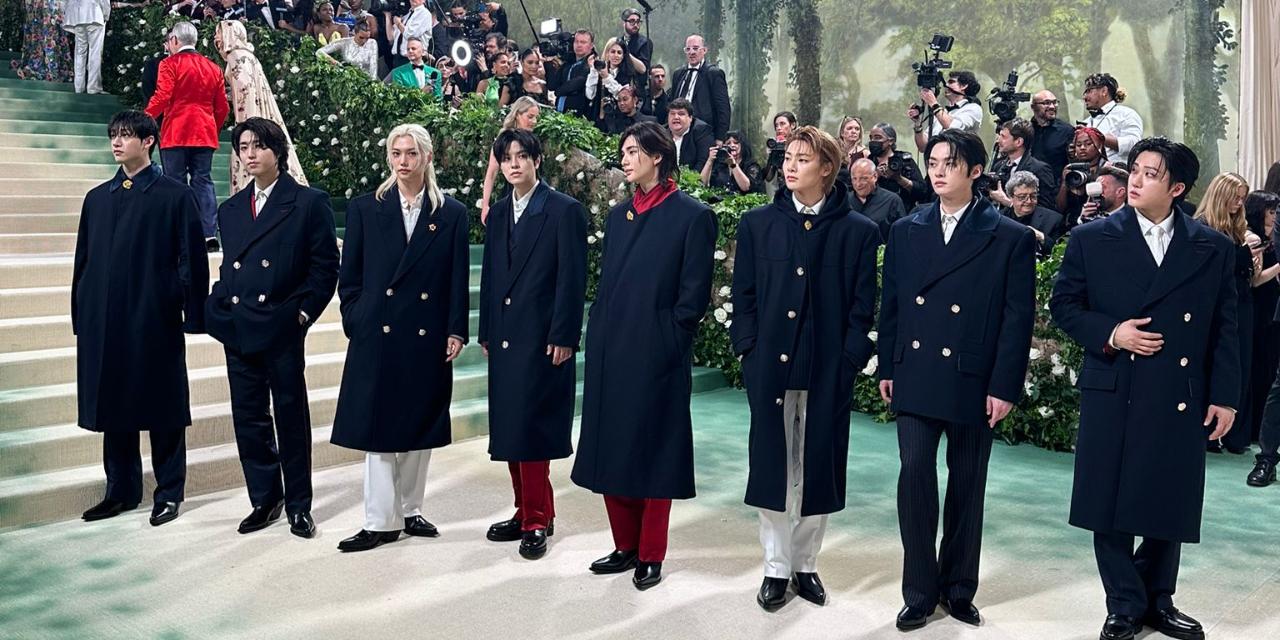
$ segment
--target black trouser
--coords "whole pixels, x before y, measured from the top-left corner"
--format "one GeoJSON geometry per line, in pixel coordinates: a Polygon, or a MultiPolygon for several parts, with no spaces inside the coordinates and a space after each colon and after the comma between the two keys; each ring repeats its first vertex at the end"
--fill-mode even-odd
{"type": "Polygon", "coordinates": [[[288,514],[310,511],[312,499],[311,470],[311,428],[308,399],[304,375],[304,342],[299,338],[295,343],[283,348],[246,356],[229,349],[225,349],[230,387],[233,423],[240,458],[251,503],[254,507],[271,505],[284,498],[288,514]],[[272,412],[274,408],[274,430],[272,412]]]}
{"type": "MultiPolygon", "coordinates": [[[[140,449],[140,431],[111,431],[103,433],[103,454],[106,477],[106,498],[132,505],[141,502],[143,486],[142,459],[140,449]]],[[[149,431],[152,465],[157,485],[152,497],[155,502],[183,502],[184,496],[186,463],[185,428],[149,431]]]]}
{"type": "Polygon", "coordinates": [[[901,464],[897,499],[899,523],[904,552],[903,597],[906,605],[932,611],[941,594],[951,600],[972,600],[977,591],[987,469],[993,440],[992,430],[985,424],[960,424],[901,413],[896,420],[901,464]],[[939,514],[936,458],[939,442],[944,432],[947,438],[948,483],[943,516],[943,534],[940,551],[935,548],[939,514]]]}
{"type": "Polygon", "coordinates": [[[1180,559],[1181,543],[1147,538],[1134,550],[1135,537],[1129,533],[1094,533],[1095,554],[1101,579],[1104,587],[1108,612],[1142,619],[1147,613],[1166,609],[1172,606],[1172,596],[1175,590],[1180,559]]]}
{"type": "Polygon", "coordinates": [[[1263,411],[1259,436],[1260,452],[1256,457],[1259,462],[1268,461],[1274,464],[1280,464],[1280,409],[1280,367],[1278,369],[1268,392],[1263,411]]]}

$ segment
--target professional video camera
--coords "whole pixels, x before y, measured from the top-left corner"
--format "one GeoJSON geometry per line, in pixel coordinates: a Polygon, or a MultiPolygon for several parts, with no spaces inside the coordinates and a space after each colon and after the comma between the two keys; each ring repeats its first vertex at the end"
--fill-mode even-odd
{"type": "Polygon", "coordinates": [[[936,95],[944,81],[942,70],[952,68],[952,62],[940,58],[941,54],[949,52],[954,44],[954,37],[942,34],[935,34],[927,46],[929,51],[933,51],[933,57],[929,59],[929,53],[925,52],[925,57],[923,62],[911,64],[916,74],[916,83],[919,88],[925,88],[933,90],[936,95]]]}
{"type": "Polygon", "coordinates": [[[561,19],[557,18],[551,18],[541,22],[539,32],[539,49],[544,57],[558,57],[566,61],[572,61],[575,57],[573,50],[574,34],[563,30],[561,19]]]}
{"type": "Polygon", "coordinates": [[[768,152],[765,170],[770,175],[781,170],[784,159],[786,143],[775,139],[771,138],[766,140],[766,145],[768,152]]]}
{"type": "Polygon", "coordinates": [[[997,125],[1007,122],[1017,117],[1018,103],[1029,102],[1031,98],[1029,92],[1017,92],[1017,85],[1019,76],[1016,70],[1012,70],[1009,74],[1004,84],[991,90],[988,105],[989,109],[995,118],[997,125]]]}

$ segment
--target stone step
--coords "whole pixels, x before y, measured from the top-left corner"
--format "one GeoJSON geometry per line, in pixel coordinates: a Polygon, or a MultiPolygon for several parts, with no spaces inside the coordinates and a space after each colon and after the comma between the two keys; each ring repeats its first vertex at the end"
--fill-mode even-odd
{"type": "Polygon", "coordinates": [[[54,119],[75,122],[98,122],[105,126],[112,116],[124,108],[118,104],[74,103],[49,103],[36,99],[0,95],[0,113],[11,114],[19,118],[46,119],[54,119]]]}
{"type": "Polygon", "coordinates": [[[77,234],[73,232],[63,232],[61,233],[10,233],[0,234],[0,257],[7,254],[16,255],[47,254],[52,253],[74,253],[77,234]]]}
{"type": "Polygon", "coordinates": [[[6,193],[0,184],[0,211],[8,213],[25,213],[34,214],[57,213],[80,213],[84,198],[84,192],[77,194],[47,195],[35,189],[22,190],[17,183],[11,183],[11,187],[19,192],[15,194],[6,193]]]}
{"type": "MultiPolygon", "coordinates": [[[[109,165],[105,164],[40,163],[36,162],[10,162],[0,162],[0,175],[5,179],[42,179],[50,181],[60,180],[91,181],[96,184],[106,181],[114,175],[116,168],[114,162],[109,165]]],[[[17,158],[10,156],[11,161],[17,158]]]]}
{"type": "MultiPolygon", "coordinates": [[[[7,198],[18,196],[32,196],[36,194],[43,197],[72,197],[82,202],[85,195],[92,189],[114,177],[114,171],[108,171],[104,177],[98,172],[90,173],[92,177],[20,178],[0,174],[0,204],[0,210],[12,213],[45,213],[45,211],[26,210],[11,206],[7,198]]],[[[230,174],[211,174],[220,203],[226,198],[230,188],[230,174]]],[[[59,213],[78,213],[81,207],[77,201],[74,211],[55,211],[59,213]]]]}
{"type": "MultiPolygon", "coordinates": [[[[37,149],[94,150],[101,150],[110,158],[110,142],[104,133],[95,134],[49,133],[24,133],[0,132],[0,146],[7,147],[19,147],[37,149]]],[[[221,141],[221,151],[227,155],[231,152],[229,137],[221,141]]]]}
{"type": "Polygon", "coordinates": [[[0,235],[6,234],[49,233],[73,233],[77,231],[80,217],[78,213],[15,214],[0,214],[0,235]]]}
{"type": "MultiPolygon", "coordinates": [[[[109,177],[117,167],[108,145],[100,139],[100,144],[94,148],[78,149],[50,148],[38,145],[34,146],[14,145],[0,141],[0,158],[22,158],[30,163],[73,164],[78,165],[89,164],[107,167],[109,177]]],[[[211,175],[229,175],[230,150],[227,148],[215,153],[211,165],[211,175]]],[[[155,158],[159,156],[157,151],[155,158]]]]}
{"type": "MultiPolygon", "coordinates": [[[[91,137],[104,142],[107,141],[107,125],[109,118],[101,122],[93,121],[75,121],[42,119],[34,117],[28,117],[24,114],[18,114],[11,117],[0,117],[0,133],[48,135],[70,135],[91,137]]],[[[231,137],[231,131],[225,128],[220,131],[219,139],[223,142],[229,144],[231,137]]]]}
{"type": "Polygon", "coordinates": [[[0,86],[0,99],[27,100],[35,103],[60,106],[67,105],[74,105],[78,107],[110,108],[119,109],[123,108],[118,97],[108,94],[78,94],[71,92],[46,89],[43,85],[48,84],[43,82],[23,82],[0,86]]]}
{"type": "MultiPolygon", "coordinates": [[[[0,88],[33,89],[49,91],[58,91],[74,93],[74,84],[67,82],[55,82],[23,79],[17,78],[16,74],[12,77],[0,78],[0,88]]],[[[8,68],[8,64],[4,64],[4,68],[8,68]]]]}
{"type": "MultiPolygon", "coordinates": [[[[101,452],[97,434],[85,432],[87,452],[74,455],[93,455],[95,461],[79,466],[0,479],[0,529],[37,523],[74,518],[101,499],[105,482],[99,457],[101,452]]],[[[188,442],[186,494],[188,498],[207,493],[243,486],[243,475],[234,443],[198,446],[192,440],[202,437],[189,431],[188,442]]],[[[322,425],[313,428],[313,469],[363,461],[363,452],[340,448],[329,443],[331,411],[324,420],[316,410],[318,403],[336,403],[337,388],[309,390],[313,424],[322,425]]],[[[454,441],[486,435],[488,431],[487,397],[453,402],[450,411],[454,441]]],[[[695,394],[722,388],[726,382],[720,370],[694,368],[692,386],[695,394]]],[[[145,474],[144,501],[148,500],[154,485],[150,461],[144,457],[143,466],[145,474]]],[[[70,430],[77,427],[67,427],[63,434],[52,433],[44,437],[74,437],[70,430]]],[[[230,429],[229,405],[224,411],[225,429],[230,429]]],[[[576,401],[580,409],[581,386],[579,382],[576,401]]],[[[147,439],[142,437],[143,452],[147,452],[147,439]]],[[[47,447],[48,452],[58,447],[47,447]]]]}

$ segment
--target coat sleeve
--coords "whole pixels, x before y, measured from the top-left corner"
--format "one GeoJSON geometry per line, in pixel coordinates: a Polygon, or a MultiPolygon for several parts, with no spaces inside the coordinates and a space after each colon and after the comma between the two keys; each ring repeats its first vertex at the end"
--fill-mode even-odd
{"type": "Polygon", "coordinates": [[[868,336],[873,324],[876,295],[876,260],[880,243],[878,225],[867,220],[862,236],[862,244],[859,248],[857,269],[850,283],[854,289],[848,295],[852,301],[847,318],[845,330],[844,353],[849,362],[858,370],[862,369],[870,359],[875,346],[868,336]]]}
{"type": "Polygon", "coordinates": [[[450,288],[448,326],[449,334],[460,339],[464,345],[469,341],[469,272],[470,268],[469,229],[469,220],[464,208],[459,207],[460,211],[454,227],[453,248],[453,259],[449,279],[450,288]]]}
{"type": "Polygon", "coordinates": [[[180,248],[178,270],[179,282],[183,289],[184,332],[191,334],[205,333],[205,301],[209,294],[209,285],[210,275],[206,247],[194,194],[190,189],[184,189],[180,207],[180,248]]]}
{"type": "Polygon", "coordinates": [[[71,286],[71,319],[73,335],[78,335],[78,316],[77,295],[79,288],[79,284],[87,264],[89,249],[87,235],[88,206],[91,195],[87,195],[83,203],[78,223],[77,237],[73,265],[73,274],[71,286]]]}
{"type": "Polygon", "coordinates": [[[484,240],[484,249],[482,258],[479,306],[478,331],[477,340],[480,345],[487,345],[491,320],[489,298],[491,294],[493,273],[493,265],[494,253],[497,249],[494,244],[494,234],[486,229],[484,240]]]}
{"type": "Polygon", "coordinates": [[[559,346],[570,346],[577,349],[581,339],[587,279],[586,211],[582,204],[575,201],[570,209],[561,213],[557,230],[557,267],[555,296],[548,344],[559,346]]]}
{"type": "Polygon", "coordinates": [[[731,105],[725,76],[723,71],[717,69],[718,73],[710,75],[711,84],[710,85],[715,117],[714,128],[714,139],[723,141],[727,134],[731,116],[731,105]]]}
{"type": "Polygon", "coordinates": [[[221,70],[211,63],[211,67],[218,78],[218,88],[213,92],[212,101],[212,107],[215,125],[215,145],[216,141],[217,131],[221,129],[231,111],[228,102],[225,89],[226,79],[221,70]]]}
{"type": "Polygon", "coordinates": [[[691,334],[695,333],[709,305],[714,264],[714,254],[718,231],[714,213],[709,209],[704,209],[697,213],[686,232],[679,288],[673,314],[676,323],[691,334]]]}
{"type": "Polygon", "coordinates": [[[1210,404],[1237,409],[1241,407],[1241,391],[1243,383],[1241,372],[1238,330],[1236,280],[1234,276],[1234,256],[1230,247],[1222,263],[1218,298],[1211,327],[1209,350],[1212,360],[1212,365],[1208,399],[1210,404]]]}
{"type": "Polygon", "coordinates": [[[997,338],[995,359],[987,395],[1016,404],[1021,397],[1026,376],[1035,317],[1035,288],[1037,241],[1030,229],[1022,228],[1006,266],[1005,281],[1005,299],[1001,324],[997,338]]]}
{"type": "Polygon", "coordinates": [[[902,233],[897,232],[896,226],[890,228],[882,267],[880,312],[877,328],[878,333],[877,342],[880,354],[877,370],[880,380],[894,380],[894,361],[898,323],[897,281],[897,265],[896,248],[902,233]]]}
{"type": "Polygon", "coordinates": [[[1115,356],[1107,354],[1106,347],[1114,329],[1122,320],[1092,309],[1089,305],[1089,292],[1085,266],[1084,239],[1074,233],[1069,239],[1054,285],[1049,304],[1052,320],[1078,344],[1095,356],[1109,360],[1115,356]]]}
{"type": "Polygon", "coordinates": [[[300,309],[307,314],[310,323],[315,323],[333,297],[337,283],[340,259],[336,239],[335,221],[328,194],[321,193],[315,199],[310,207],[308,224],[309,228],[308,246],[309,263],[306,281],[298,294],[301,299],[300,309]]]}
{"type": "Polygon", "coordinates": [[[171,105],[173,94],[173,88],[176,77],[173,58],[167,58],[160,62],[157,72],[155,90],[145,110],[147,114],[158,120],[162,115],[166,113],[171,105]]]}
{"type": "Polygon", "coordinates": [[[714,135],[713,131],[709,125],[704,124],[700,127],[695,124],[691,132],[693,137],[694,151],[694,155],[693,166],[696,171],[700,171],[705,165],[710,155],[710,149],[714,144],[714,135]]]}
{"type": "Polygon", "coordinates": [[[758,300],[754,251],[754,239],[751,233],[748,220],[745,216],[738,224],[731,290],[731,300],[733,304],[733,320],[729,329],[733,351],[736,355],[745,356],[756,344],[758,337],[758,300]]]}
{"type": "Polygon", "coordinates": [[[353,203],[346,210],[346,222],[343,247],[341,251],[338,287],[339,304],[344,331],[349,338],[355,328],[352,324],[352,314],[360,299],[363,287],[363,217],[362,204],[353,203]]]}

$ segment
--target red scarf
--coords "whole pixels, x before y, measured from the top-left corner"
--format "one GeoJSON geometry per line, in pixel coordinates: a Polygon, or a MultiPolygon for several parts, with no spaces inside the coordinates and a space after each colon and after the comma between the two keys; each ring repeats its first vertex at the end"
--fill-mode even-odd
{"type": "Polygon", "coordinates": [[[668,197],[677,191],[677,187],[674,179],[669,178],[664,182],[660,183],[647,193],[638,187],[633,197],[633,206],[634,210],[637,215],[642,214],[662,203],[668,197]]]}

